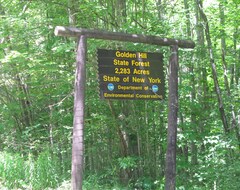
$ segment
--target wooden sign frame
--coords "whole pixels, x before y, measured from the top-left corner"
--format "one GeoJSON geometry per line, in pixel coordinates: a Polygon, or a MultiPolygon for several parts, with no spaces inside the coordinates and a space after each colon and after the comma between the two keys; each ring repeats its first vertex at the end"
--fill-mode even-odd
{"type": "Polygon", "coordinates": [[[78,37],[78,44],[76,62],[77,60],[74,95],[74,110],[72,154],[72,190],[82,190],[83,172],[84,135],[84,110],[85,104],[84,97],[86,78],[85,79],[86,73],[85,68],[87,48],[87,38],[124,41],[142,43],[163,46],[170,46],[170,50],[171,54],[169,60],[169,85],[168,106],[169,110],[168,115],[168,123],[167,146],[165,169],[165,190],[175,190],[176,184],[176,155],[177,133],[177,123],[178,101],[178,48],[195,48],[195,43],[190,40],[181,40],[166,38],[161,38],[157,36],[151,36],[140,34],[130,34],[115,32],[111,32],[68,27],[57,26],[54,32],[56,36],[74,37],[78,37]]]}

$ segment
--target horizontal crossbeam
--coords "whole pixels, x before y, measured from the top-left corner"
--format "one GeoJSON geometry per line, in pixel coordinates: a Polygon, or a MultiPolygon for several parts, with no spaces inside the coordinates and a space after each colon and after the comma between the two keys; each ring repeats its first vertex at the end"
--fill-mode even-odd
{"type": "Polygon", "coordinates": [[[89,38],[101,39],[112,40],[123,41],[130,42],[143,43],[155,45],[166,46],[171,46],[176,45],[181,48],[193,48],[195,47],[195,43],[191,40],[180,40],[168,38],[162,38],[157,36],[153,36],[140,34],[132,34],[116,32],[111,32],[96,30],[92,30],[81,28],[67,27],[61,26],[57,26],[54,32],[56,36],[75,37],[79,37],[82,35],[84,35],[89,38]]]}

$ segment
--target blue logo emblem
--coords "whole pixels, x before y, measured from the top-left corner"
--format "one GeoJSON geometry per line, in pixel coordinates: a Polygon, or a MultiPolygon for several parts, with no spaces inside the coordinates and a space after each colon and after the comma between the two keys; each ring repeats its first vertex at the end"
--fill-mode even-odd
{"type": "Polygon", "coordinates": [[[107,87],[109,91],[113,91],[114,89],[114,85],[111,83],[109,83],[107,87]]]}
{"type": "Polygon", "coordinates": [[[158,86],[157,85],[154,85],[152,86],[152,90],[155,94],[158,90],[158,86]]]}

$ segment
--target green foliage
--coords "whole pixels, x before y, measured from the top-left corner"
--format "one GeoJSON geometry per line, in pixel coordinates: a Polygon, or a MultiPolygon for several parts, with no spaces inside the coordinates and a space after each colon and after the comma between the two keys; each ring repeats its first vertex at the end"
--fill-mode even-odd
{"type": "Polygon", "coordinates": [[[121,169],[133,169],[137,167],[136,159],[138,158],[130,157],[125,157],[123,158],[118,158],[119,165],[121,169]]]}
{"type": "Polygon", "coordinates": [[[49,152],[44,152],[40,154],[37,159],[34,166],[34,170],[32,180],[33,188],[36,189],[40,189],[48,187],[55,187],[59,182],[60,167],[55,157],[51,156],[49,152]]]}
{"type": "Polygon", "coordinates": [[[25,172],[27,169],[26,165],[25,164],[24,159],[22,156],[18,155],[17,154],[13,156],[13,155],[7,153],[1,152],[0,157],[0,179],[2,179],[4,183],[3,184],[10,189],[12,189],[18,187],[22,187],[27,184],[26,183],[25,180],[27,176],[25,172]]]}
{"type": "Polygon", "coordinates": [[[27,188],[28,189],[32,188],[33,189],[38,190],[44,189],[48,187],[57,187],[67,174],[62,174],[61,169],[61,163],[57,156],[49,153],[49,151],[43,151],[35,160],[34,155],[30,154],[26,156],[16,154],[12,154],[5,152],[1,152],[0,157],[1,157],[0,166],[0,178],[4,186],[5,186],[9,189],[19,188],[23,189],[27,188]]]}
{"type": "MultiPolygon", "coordinates": [[[[191,38],[196,42],[195,51],[179,50],[179,94],[177,166],[177,190],[191,189],[202,190],[214,189],[225,190],[239,189],[239,140],[237,136],[239,132],[240,83],[239,39],[239,22],[240,18],[238,0],[222,1],[203,1],[203,8],[208,18],[213,47],[214,58],[224,108],[227,115],[230,131],[227,135],[223,129],[206,45],[204,33],[205,26],[194,1],[113,1],[38,1],[0,0],[0,182],[7,190],[16,188],[25,189],[70,189],[71,143],[73,112],[73,95],[76,43],[75,39],[54,36],[53,31],[56,25],[68,26],[74,24],[78,27],[83,27],[130,33],[137,33],[164,37],[191,38]],[[226,45],[225,53],[226,71],[222,67],[222,42],[224,38],[226,45]],[[219,3],[223,4],[225,24],[220,24],[219,3]],[[226,88],[225,73],[230,87],[230,95],[226,88]],[[237,120],[234,122],[233,111],[237,120]],[[74,16],[75,22],[70,20],[74,16]],[[186,33],[190,28],[190,34],[186,33]]],[[[167,99],[161,102],[139,101],[99,101],[98,93],[96,48],[100,48],[163,52],[166,81],[168,81],[168,65],[169,49],[145,44],[88,39],[86,98],[85,139],[85,171],[84,190],[104,189],[108,190],[139,189],[164,189],[165,158],[167,133],[167,99]]]]}

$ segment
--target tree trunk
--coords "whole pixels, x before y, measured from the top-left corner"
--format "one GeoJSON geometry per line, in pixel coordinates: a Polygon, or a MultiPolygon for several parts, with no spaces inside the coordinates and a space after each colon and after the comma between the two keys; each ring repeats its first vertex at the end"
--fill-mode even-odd
{"type": "Polygon", "coordinates": [[[197,0],[199,8],[200,14],[204,22],[205,26],[205,32],[208,48],[210,58],[210,62],[212,70],[212,72],[214,83],[215,91],[217,95],[218,100],[218,104],[221,117],[221,118],[225,133],[228,133],[229,131],[226,114],[225,115],[225,111],[222,99],[221,92],[218,80],[216,67],[214,59],[213,51],[212,46],[212,42],[211,40],[209,27],[208,20],[204,12],[203,12],[201,0],[197,0]]]}
{"type": "Polygon", "coordinates": [[[125,23],[126,23],[127,14],[126,9],[126,0],[117,0],[116,18],[118,18],[118,26],[120,26],[125,23]]]}
{"type": "Polygon", "coordinates": [[[158,15],[158,19],[161,20],[163,19],[163,9],[162,0],[156,0],[156,7],[158,15]]]}
{"type": "Polygon", "coordinates": [[[76,9],[77,5],[76,4],[76,0],[68,0],[68,14],[69,20],[68,18],[69,22],[69,26],[74,26],[72,27],[76,26],[76,9]]]}
{"type": "MultiPolygon", "coordinates": [[[[194,106],[194,102],[196,101],[196,91],[195,84],[196,86],[195,73],[194,75],[195,69],[194,67],[195,61],[191,58],[189,66],[190,82],[190,84],[188,84],[192,87],[191,94],[191,100],[190,100],[194,106]]],[[[187,34],[187,38],[191,38],[191,33],[190,18],[189,5],[188,0],[184,0],[184,4],[186,15],[186,20],[187,34]]],[[[192,165],[196,165],[198,161],[197,146],[196,144],[192,139],[190,143],[191,155],[191,163],[192,165]]],[[[191,115],[191,121],[193,128],[194,132],[197,134],[198,127],[197,122],[196,114],[195,110],[192,110],[191,115]]],[[[201,44],[202,34],[201,29],[198,29],[198,36],[199,44],[201,44]]],[[[188,151],[187,142],[184,148],[184,152],[186,153],[186,161],[188,161],[188,151]]],[[[197,19],[197,23],[198,25],[199,20],[198,16],[197,19]]],[[[191,57],[190,55],[189,57],[191,57]]]]}
{"type": "Polygon", "coordinates": [[[222,55],[222,65],[224,72],[224,81],[226,90],[228,94],[229,97],[230,95],[230,91],[228,79],[227,74],[227,63],[225,58],[226,56],[226,48],[225,33],[224,29],[225,25],[225,20],[224,7],[220,2],[219,6],[220,16],[220,24],[222,27],[221,31],[220,29],[221,39],[221,47],[222,53],[221,51],[222,55]]]}
{"type": "MultiPolygon", "coordinates": [[[[223,29],[220,30],[221,36],[221,40],[222,58],[222,63],[224,74],[224,82],[225,86],[228,96],[232,97],[231,96],[231,93],[228,80],[227,73],[227,63],[225,58],[226,56],[226,49],[225,32],[224,30],[225,26],[225,20],[224,7],[220,2],[219,6],[220,16],[220,23],[223,29]]],[[[240,136],[239,131],[237,125],[236,115],[235,112],[234,107],[231,102],[230,104],[231,108],[232,120],[231,125],[231,129],[235,129],[236,137],[239,143],[240,143],[240,136]]]]}
{"type": "Polygon", "coordinates": [[[190,38],[191,36],[190,20],[190,16],[189,7],[188,0],[184,0],[184,6],[186,14],[186,19],[187,33],[187,37],[190,38]]]}
{"type": "Polygon", "coordinates": [[[77,60],[75,82],[74,103],[74,120],[73,124],[72,155],[72,190],[82,190],[83,172],[83,164],[84,142],[84,138],[83,134],[84,130],[84,110],[85,104],[84,106],[85,86],[85,75],[86,71],[85,71],[86,49],[86,37],[84,36],[80,36],[78,45],[77,54],[77,60]]]}
{"type": "Polygon", "coordinates": [[[169,101],[168,108],[169,106],[168,121],[168,130],[167,143],[166,164],[165,176],[166,180],[165,185],[165,190],[175,190],[176,186],[176,158],[177,128],[177,123],[178,101],[178,47],[176,46],[171,46],[171,54],[169,62],[169,101]]]}

